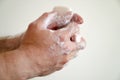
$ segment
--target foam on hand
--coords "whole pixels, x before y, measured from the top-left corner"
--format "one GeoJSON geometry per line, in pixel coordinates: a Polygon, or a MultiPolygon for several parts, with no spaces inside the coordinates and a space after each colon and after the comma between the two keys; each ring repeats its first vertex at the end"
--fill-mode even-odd
{"type": "Polygon", "coordinates": [[[56,11],[59,15],[63,15],[68,12],[72,10],[71,9],[67,7],[61,6],[57,6],[53,8],[53,11],[56,11]]]}
{"type": "Polygon", "coordinates": [[[53,11],[57,12],[56,21],[57,25],[59,26],[63,26],[69,23],[72,18],[73,14],[70,8],[62,6],[57,6],[53,8],[53,11]]]}

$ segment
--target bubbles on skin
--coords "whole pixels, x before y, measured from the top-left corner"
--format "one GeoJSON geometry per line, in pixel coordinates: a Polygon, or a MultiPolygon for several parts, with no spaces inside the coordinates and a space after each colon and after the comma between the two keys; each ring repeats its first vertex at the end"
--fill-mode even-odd
{"type": "MultiPolygon", "coordinates": [[[[52,9],[54,10],[52,11],[57,12],[58,19],[62,19],[62,17],[65,21],[66,23],[66,20],[71,20],[70,18],[73,16],[72,10],[70,8],[62,6],[57,6],[52,9]]],[[[69,21],[69,22],[70,22],[71,21],[69,21]]]]}
{"type": "Polygon", "coordinates": [[[78,44],[80,47],[80,49],[84,49],[86,46],[86,42],[82,36],[81,39],[80,44],[78,44]]]}
{"type": "Polygon", "coordinates": [[[65,25],[69,23],[72,17],[72,14],[68,14],[70,15],[57,15],[55,19],[55,23],[56,22],[58,27],[64,26],[65,25]]]}
{"type": "Polygon", "coordinates": [[[57,29],[58,29],[64,26],[70,22],[73,16],[73,12],[71,11],[72,10],[66,7],[61,6],[57,6],[53,8],[53,12],[56,12],[56,15],[55,15],[53,20],[49,21],[52,23],[56,23],[57,29]]]}
{"type": "Polygon", "coordinates": [[[67,47],[65,46],[67,46],[64,41],[62,41],[61,42],[60,37],[56,36],[55,38],[54,36],[54,44],[50,46],[49,51],[52,52],[50,51],[55,51],[59,49],[61,49],[60,55],[61,54],[69,54],[71,50],[67,47]],[[59,46],[59,47],[56,46],[60,45],[59,46]]]}
{"type": "Polygon", "coordinates": [[[64,6],[57,6],[53,8],[53,11],[55,11],[59,13],[59,15],[64,15],[66,12],[71,11],[73,11],[69,8],[64,6]]]}
{"type": "Polygon", "coordinates": [[[79,43],[81,39],[82,35],[81,37],[80,31],[78,32],[74,35],[74,42],[79,43]]]}
{"type": "MultiPolygon", "coordinates": [[[[76,23],[72,22],[70,23],[64,28],[58,29],[62,32],[60,33],[56,33],[54,37],[53,38],[55,43],[57,43],[50,46],[50,50],[54,51],[55,50],[57,45],[59,45],[62,50],[61,54],[70,54],[71,50],[71,48],[70,50],[68,46],[67,48],[67,45],[65,43],[66,40],[61,38],[60,36],[63,35],[62,31],[70,31],[66,34],[64,35],[67,35],[68,33],[68,35],[73,36],[69,34],[72,34],[70,33],[74,33],[75,38],[74,36],[74,39],[76,41],[74,41],[76,44],[80,49],[83,48],[80,43],[81,39],[80,32],[79,28],[80,30],[80,27],[76,28],[75,27],[74,28],[75,24],[76,23]],[[77,32],[75,33],[73,32],[77,32]]],[[[63,36],[63,38],[64,38],[64,37],[63,36]]]]}
{"type": "MultiPolygon", "coordinates": [[[[77,43],[75,44],[80,48],[78,49],[83,49],[85,45],[85,44],[81,42],[81,37],[82,37],[80,33],[80,28],[78,24],[82,24],[83,23],[82,19],[79,15],[75,14],[74,13],[74,17],[72,20],[73,14],[68,8],[62,7],[57,7],[52,10],[58,13],[57,14],[54,19],[55,20],[53,20],[50,22],[56,23],[57,27],[56,31],[58,29],[61,31],[70,31],[64,34],[67,35],[65,34],[71,35],[69,34],[74,33],[73,35],[75,37],[72,37],[73,42],[77,43]],[[77,32],[75,33],[73,32],[77,32]],[[62,26],[64,27],[61,27],[62,26]],[[76,27],[78,28],[75,28],[76,27]]],[[[54,50],[53,51],[57,48],[55,47],[59,45],[62,50],[62,52],[60,53],[65,54],[69,54],[70,53],[70,49],[68,49],[69,47],[68,48],[64,46],[67,46],[65,45],[65,41],[64,40],[62,41],[61,42],[60,37],[55,37],[52,39],[54,39],[56,44],[54,44],[50,46],[50,50],[54,50]]],[[[63,33],[59,33],[59,34],[56,35],[58,36],[63,35],[63,33]]],[[[54,32],[54,30],[51,30],[51,32],[54,32]]]]}

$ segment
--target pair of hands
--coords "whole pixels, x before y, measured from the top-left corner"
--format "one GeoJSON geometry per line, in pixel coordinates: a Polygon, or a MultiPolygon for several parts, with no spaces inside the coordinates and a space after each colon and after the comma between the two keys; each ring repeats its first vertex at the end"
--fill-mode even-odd
{"type": "MultiPolygon", "coordinates": [[[[73,14],[69,13],[66,14],[67,17],[70,22],[67,24],[64,22],[63,21],[61,25],[65,27],[58,26],[57,21],[57,19],[56,22],[52,22],[52,21],[56,21],[54,20],[57,15],[56,12],[51,12],[49,13],[45,13],[39,18],[35,21],[30,24],[28,28],[28,29],[24,35],[23,39],[21,43],[21,48],[23,45],[23,49],[25,47],[30,47],[28,48],[34,52],[32,53],[33,54],[29,53],[28,54],[32,59],[33,60],[37,63],[44,65],[43,67],[44,71],[39,75],[45,75],[54,72],[54,71],[62,69],[65,63],[66,63],[71,59],[75,57],[77,51],[84,48],[85,46],[85,41],[82,37],[78,38],[80,40],[78,41],[77,42],[77,37],[81,36],[79,35],[78,34],[80,29],[79,25],[83,23],[83,21],[81,17],[77,14],[73,14]]],[[[38,68],[42,65],[38,66],[38,68]]]]}
{"type": "MultiPolygon", "coordinates": [[[[83,49],[85,46],[85,40],[81,37],[77,39],[79,32],[79,25],[83,23],[83,21],[81,17],[77,14],[73,14],[73,16],[70,12],[65,15],[66,19],[64,18],[56,19],[57,15],[57,13],[55,12],[48,12],[50,13],[45,13],[36,20],[29,25],[27,31],[20,37],[20,41],[19,46],[16,50],[20,51],[23,51],[19,54],[15,54],[15,55],[22,56],[22,61],[20,60],[18,60],[17,65],[19,65],[19,64],[23,66],[19,66],[19,70],[25,66],[30,66],[28,72],[30,72],[30,73],[25,74],[28,76],[25,78],[30,78],[36,76],[42,76],[47,75],[63,68],[65,63],[66,63],[75,56],[77,51],[83,49]],[[24,62],[27,58],[27,63],[26,61],[24,62]],[[23,60],[24,64],[21,64],[22,63],[23,60]],[[65,22],[68,21],[68,23],[65,22]],[[28,75],[26,74],[30,74],[28,75]],[[60,22],[61,21],[63,22],[60,22]],[[19,62],[20,61],[20,63],[19,62]]],[[[16,59],[12,60],[14,61],[18,59],[16,59]]],[[[16,53],[18,52],[14,52],[12,53],[16,53]]],[[[8,59],[7,57],[6,59],[8,59]]]]}

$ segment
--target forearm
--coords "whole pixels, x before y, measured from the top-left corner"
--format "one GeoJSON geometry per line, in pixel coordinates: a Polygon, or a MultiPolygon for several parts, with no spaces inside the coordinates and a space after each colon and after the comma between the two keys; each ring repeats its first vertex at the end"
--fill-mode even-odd
{"type": "MultiPolygon", "coordinates": [[[[37,76],[39,76],[37,75],[41,73],[42,75],[42,71],[40,70],[41,68],[41,66],[36,66],[39,64],[36,64],[33,59],[30,58],[33,57],[28,55],[32,52],[33,52],[34,48],[33,50],[27,50],[30,48],[18,48],[18,49],[6,52],[1,53],[0,56],[0,80],[26,80],[33,77],[37,76]]],[[[41,64],[42,64],[41,62],[39,65],[41,64]]],[[[42,60],[40,61],[42,62],[42,60]]]]}
{"type": "Polygon", "coordinates": [[[19,47],[22,37],[23,34],[20,35],[12,36],[0,37],[0,54],[1,52],[5,52],[8,51],[13,50],[19,47]]]}
{"type": "Polygon", "coordinates": [[[8,75],[5,73],[7,73],[6,70],[6,66],[4,58],[4,54],[0,54],[0,80],[8,80],[8,75]],[[6,77],[6,75],[7,75],[7,76],[6,77]]]}
{"type": "Polygon", "coordinates": [[[30,68],[31,66],[29,65],[31,65],[29,61],[25,55],[24,56],[25,51],[21,50],[15,50],[6,52],[0,54],[0,80],[25,80],[30,74],[30,70],[31,72],[30,68]]]}

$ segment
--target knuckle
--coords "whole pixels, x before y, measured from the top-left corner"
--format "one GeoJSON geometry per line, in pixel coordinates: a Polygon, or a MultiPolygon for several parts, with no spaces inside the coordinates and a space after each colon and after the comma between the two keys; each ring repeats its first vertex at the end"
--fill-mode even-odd
{"type": "Polygon", "coordinates": [[[35,26],[35,23],[33,22],[29,24],[29,27],[34,26],[35,26]]]}
{"type": "Polygon", "coordinates": [[[31,24],[30,22],[28,29],[30,29],[34,27],[35,25],[35,23],[33,21],[31,24]]]}
{"type": "Polygon", "coordinates": [[[34,21],[35,22],[30,23],[28,27],[28,30],[38,30],[39,25],[40,26],[38,22],[34,21]]]}
{"type": "Polygon", "coordinates": [[[61,42],[65,41],[65,36],[64,35],[60,35],[59,37],[60,41],[61,42]]]}
{"type": "Polygon", "coordinates": [[[68,61],[66,57],[65,58],[62,62],[61,60],[61,64],[63,64],[63,65],[67,63],[68,61]]]}
{"type": "Polygon", "coordinates": [[[48,13],[46,12],[41,16],[46,17],[48,17],[48,13]]]}

